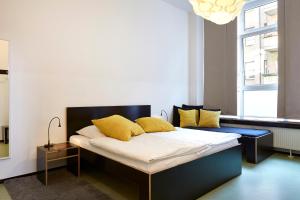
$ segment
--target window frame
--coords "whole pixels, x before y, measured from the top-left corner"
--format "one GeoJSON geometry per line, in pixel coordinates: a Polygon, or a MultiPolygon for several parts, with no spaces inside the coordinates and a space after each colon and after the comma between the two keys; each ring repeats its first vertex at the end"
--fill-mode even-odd
{"type": "MultiPolygon", "coordinates": [[[[249,85],[245,85],[245,77],[244,54],[244,48],[243,39],[254,36],[258,36],[269,33],[274,32],[278,32],[278,19],[277,23],[266,27],[262,27],[246,30],[245,29],[245,11],[252,9],[276,2],[278,3],[278,0],[251,0],[246,3],[238,19],[238,50],[237,54],[238,62],[238,70],[237,68],[238,76],[237,78],[238,82],[237,92],[238,98],[238,103],[237,108],[239,116],[244,116],[244,91],[278,91],[278,84],[249,85]]],[[[256,117],[254,116],[248,116],[251,117],[256,117]]]]}

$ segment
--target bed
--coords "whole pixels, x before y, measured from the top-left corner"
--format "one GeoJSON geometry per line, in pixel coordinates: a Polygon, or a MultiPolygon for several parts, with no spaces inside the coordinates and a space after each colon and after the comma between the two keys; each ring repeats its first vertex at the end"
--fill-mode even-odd
{"type": "MultiPolygon", "coordinates": [[[[236,139],[228,139],[228,141],[215,145],[215,148],[206,149],[203,153],[199,153],[201,150],[176,156],[167,157],[163,159],[154,160],[150,163],[128,157],[115,153],[104,148],[99,148],[91,142],[89,138],[76,134],[76,131],[86,126],[91,125],[91,119],[106,117],[114,114],[118,114],[133,120],[142,117],[151,116],[151,108],[148,104],[143,106],[119,106],[97,107],[85,107],[67,108],[67,134],[69,141],[76,144],[81,147],[81,165],[92,165],[122,178],[126,178],[136,182],[139,186],[139,198],[142,200],[154,199],[153,200],[183,199],[184,200],[195,199],[227,181],[241,174],[241,149],[236,139]]],[[[177,135],[181,130],[184,134],[186,130],[177,129],[177,135]]],[[[151,137],[151,134],[148,134],[142,137],[151,137]]],[[[73,165],[69,165],[70,171],[73,165]]]]}

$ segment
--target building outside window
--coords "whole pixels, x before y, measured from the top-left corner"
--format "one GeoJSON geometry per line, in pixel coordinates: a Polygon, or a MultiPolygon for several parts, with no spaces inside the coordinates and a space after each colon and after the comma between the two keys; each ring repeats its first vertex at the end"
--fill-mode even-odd
{"type": "Polygon", "coordinates": [[[277,105],[278,83],[278,52],[277,11],[277,1],[273,0],[252,0],[246,4],[238,20],[238,79],[238,111],[240,116],[267,117],[277,117],[277,105]]]}

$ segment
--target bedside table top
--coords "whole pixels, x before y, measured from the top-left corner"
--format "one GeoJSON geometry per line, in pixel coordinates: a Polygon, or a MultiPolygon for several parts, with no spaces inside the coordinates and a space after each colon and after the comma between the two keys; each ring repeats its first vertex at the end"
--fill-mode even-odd
{"type": "Polygon", "coordinates": [[[44,151],[48,153],[54,152],[63,151],[70,149],[76,149],[80,147],[76,145],[69,142],[66,142],[62,143],[54,144],[53,147],[49,148],[45,148],[44,146],[39,146],[38,149],[42,151],[44,151]]]}

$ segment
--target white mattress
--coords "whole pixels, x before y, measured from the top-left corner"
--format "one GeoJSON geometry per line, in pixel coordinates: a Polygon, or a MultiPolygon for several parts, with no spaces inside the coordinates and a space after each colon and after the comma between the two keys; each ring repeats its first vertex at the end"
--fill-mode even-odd
{"type": "Polygon", "coordinates": [[[126,165],[149,174],[153,174],[162,171],[197,159],[202,157],[207,156],[238,145],[239,144],[236,138],[217,145],[213,145],[211,148],[205,149],[199,152],[194,152],[190,154],[186,154],[178,156],[174,156],[166,159],[155,160],[149,163],[139,160],[126,157],[119,154],[108,151],[90,144],[91,139],[84,136],[79,135],[75,135],[70,138],[70,142],[75,144],[83,148],[115,161],[119,162],[126,165]]]}

